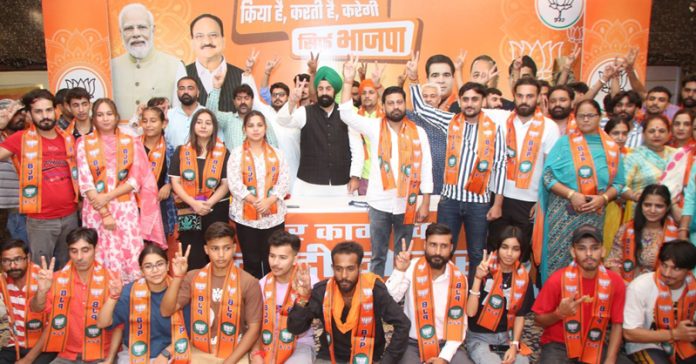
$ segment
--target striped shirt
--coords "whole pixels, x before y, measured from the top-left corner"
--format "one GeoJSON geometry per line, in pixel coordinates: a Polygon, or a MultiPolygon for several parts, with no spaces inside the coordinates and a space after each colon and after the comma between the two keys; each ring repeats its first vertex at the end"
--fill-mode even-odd
{"type": "MultiPolygon", "coordinates": [[[[455,185],[443,184],[441,195],[448,198],[464,202],[481,203],[490,203],[490,192],[503,195],[506,173],[506,145],[504,136],[499,124],[496,125],[495,148],[493,166],[485,194],[477,194],[464,189],[467,183],[477,158],[478,130],[479,125],[465,122],[457,184],[455,185]]],[[[447,132],[450,122],[456,114],[436,109],[424,103],[421,97],[418,85],[411,85],[411,93],[415,112],[435,126],[447,132]]],[[[433,178],[444,178],[444,176],[436,176],[433,178]]]]}
{"type": "Polygon", "coordinates": [[[636,148],[643,145],[643,127],[641,123],[633,119],[631,123],[632,127],[628,133],[626,142],[625,146],[629,148],[636,148]]]}
{"type": "Polygon", "coordinates": [[[13,316],[15,320],[13,329],[14,337],[11,336],[7,346],[14,346],[16,337],[20,347],[26,348],[26,335],[24,317],[25,319],[25,306],[26,302],[25,291],[16,286],[15,284],[8,282],[7,287],[13,312],[13,316]]]}

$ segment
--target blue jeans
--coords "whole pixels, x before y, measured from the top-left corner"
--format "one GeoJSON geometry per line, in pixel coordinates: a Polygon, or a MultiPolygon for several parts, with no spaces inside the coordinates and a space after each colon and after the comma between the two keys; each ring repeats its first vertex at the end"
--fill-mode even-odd
{"type": "Polygon", "coordinates": [[[26,215],[20,214],[18,210],[9,210],[8,215],[7,224],[6,226],[9,233],[12,238],[21,240],[28,244],[28,239],[26,225],[26,215]]]}
{"type": "Polygon", "coordinates": [[[370,207],[368,213],[370,224],[371,250],[370,271],[383,277],[385,273],[385,267],[387,259],[389,244],[389,238],[393,228],[394,255],[397,255],[401,250],[401,239],[405,239],[408,245],[412,239],[414,224],[406,225],[403,224],[405,214],[400,214],[396,215],[378,210],[370,207]]]}
{"type": "Polygon", "coordinates": [[[473,281],[476,268],[482,260],[483,256],[483,249],[485,248],[488,229],[488,222],[486,218],[490,205],[486,203],[473,203],[460,201],[441,196],[438,206],[437,215],[437,222],[447,225],[452,230],[452,240],[455,251],[457,248],[457,239],[459,235],[462,223],[464,224],[467,248],[468,272],[469,284],[473,281]]]}

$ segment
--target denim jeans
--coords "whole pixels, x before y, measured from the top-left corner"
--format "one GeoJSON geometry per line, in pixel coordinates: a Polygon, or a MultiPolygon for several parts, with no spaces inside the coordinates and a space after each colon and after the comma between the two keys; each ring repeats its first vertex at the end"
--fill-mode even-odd
{"type": "MultiPolygon", "coordinates": [[[[496,352],[491,351],[490,345],[508,345],[510,340],[508,332],[492,333],[481,333],[470,331],[468,331],[466,338],[466,348],[472,360],[477,364],[500,364],[503,358],[496,352]]],[[[514,363],[517,364],[529,364],[529,358],[518,353],[516,356],[514,363]]]]}
{"type": "Polygon", "coordinates": [[[20,214],[18,210],[14,209],[8,211],[8,217],[6,226],[9,233],[12,238],[21,240],[28,244],[28,238],[26,226],[26,215],[20,214]]]}
{"type": "Polygon", "coordinates": [[[403,224],[405,214],[400,214],[396,215],[378,210],[370,207],[368,213],[370,224],[371,250],[370,271],[383,277],[385,273],[389,244],[389,238],[393,228],[394,255],[397,255],[401,250],[401,239],[405,239],[408,245],[412,239],[414,224],[406,225],[403,224]]]}
{"type": "Polygon", "coordinates": [[[452,231],[452,240],[456,251],[457,245],[457,239],[459,235],[462,223],[464,224],[467,248],[468,271],[469,285],[473,280],[476,268],[482,260],[488,231],[488,222],[485,218],[491,205],[484,203],[478,203],[464,202],[452,199],[442,196],[438,204],[437,217],[437,222],[447,225],[452,231]]]}

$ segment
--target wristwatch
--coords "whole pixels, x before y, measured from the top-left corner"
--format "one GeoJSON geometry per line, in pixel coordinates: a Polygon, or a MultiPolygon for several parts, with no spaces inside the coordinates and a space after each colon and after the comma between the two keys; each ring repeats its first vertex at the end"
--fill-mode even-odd
{"type": "Polygon", "coordinates": [[[171,353],[165,348],[160,353],[160,355],[164,356],[167,360],[170,360],[172,357],[171,353]]]}

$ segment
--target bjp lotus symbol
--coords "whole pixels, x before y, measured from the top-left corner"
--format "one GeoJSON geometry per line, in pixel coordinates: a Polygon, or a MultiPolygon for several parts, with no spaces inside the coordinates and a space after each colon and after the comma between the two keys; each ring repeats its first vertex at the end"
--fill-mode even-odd
{"type": "Polygon", "coordinates": [[[574,0],[548,0],[549,4],[549,7],[557,11],[558,11],[558,17],[554,18],[555,23],[556,22],[564,22],[565,20],[562,15],[563,11],[567,10],[573,7],[573,4],[574,0]]]}

